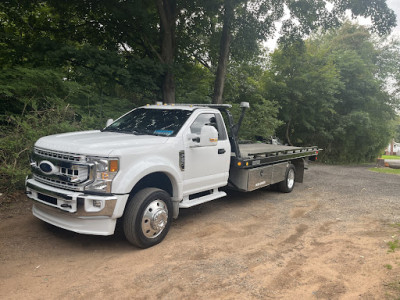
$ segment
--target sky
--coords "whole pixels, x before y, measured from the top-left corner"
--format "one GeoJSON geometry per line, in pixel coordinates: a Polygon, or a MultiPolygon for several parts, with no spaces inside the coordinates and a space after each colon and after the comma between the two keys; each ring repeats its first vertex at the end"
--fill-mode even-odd
{"type": "Polygon", "coordinates": [[[393,28],[393,34],[394,34],[400,37],[400,1],[398,0],[387,0],[387,4],[395,13],[397,17],[397,26],[394,30],[393,28]]]}

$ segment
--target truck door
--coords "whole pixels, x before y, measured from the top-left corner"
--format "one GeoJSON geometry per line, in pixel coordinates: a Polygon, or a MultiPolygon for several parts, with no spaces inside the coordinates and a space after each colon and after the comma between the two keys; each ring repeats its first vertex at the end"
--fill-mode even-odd
{"type": "Polygon", "coordinates": [[[231,149],[223,120],[220,114],[216,113],[201,113],[190,126],[190,128],[184,136],[185,140],[185,159],[184,182],[184,196],[219,187],[226,185],[229,176],[229,172],[231,149]],[[210,125],[215,127],[218,132],[218,141],[216,145],[212,146],[196,146],[188,136],[192,135],[200,135],[201,130],[204,125],[210,125]]]}

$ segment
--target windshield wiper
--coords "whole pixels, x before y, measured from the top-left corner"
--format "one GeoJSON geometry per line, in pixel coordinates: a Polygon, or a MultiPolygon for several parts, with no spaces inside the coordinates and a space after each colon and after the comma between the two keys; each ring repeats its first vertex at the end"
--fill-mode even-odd
{"type": "Polygon", "coordinates": [[[101,132],[119,132],[119,129],[115,128],[104,128],[106,129],[101,129],[101,132]]]}
{"type": "Polygon", "coordinates": [[[136,132],[135,131],[131,132],[133,131],[128,131],[117,128],[107,128],[101,131],[106,132],[114,132],[128,134],[136,134],[136,132]]]}
{"type": "Polygon", "coordinates": [[[135,135],[148,135],[148,133],[142,132],[135,130],[134,129],[131,133],[135,135]]]}
{"type": "Polygon", "coordinates": [[[161,133],[153,133],[150,135],[155,136],[168,137],[168,135],[161,133]]]}
{"type": "Polygon", "coordinates": [[[152,135],[150,134],[142,131],[134,130],[125,130],[118,128],[107,128],[101,131],[105,132],[114,132],[127,134],[140,135],[152,135]]]}

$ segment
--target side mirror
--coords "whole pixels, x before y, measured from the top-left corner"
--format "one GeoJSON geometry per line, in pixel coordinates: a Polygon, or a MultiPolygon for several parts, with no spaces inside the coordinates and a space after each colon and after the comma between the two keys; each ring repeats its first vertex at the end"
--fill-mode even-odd
{"type": "Polygon", "coordinates": [[[187,136],[191,143],[191,147],[201,147],[212,146],[216,146],[218,142],[218,132],[215,128],[215,127],[208,125],[204,125],[201,130],[200,136],[195,134],[190,134],[187,136]]]}
{"type": "Polygon", "coordinates": [[[206,125],[202,127],[200,137],[200,142],[201,146],[216,146],[218,142],[218,132],[215,127],[208,125],[206,125]]]}
{"type": "Polygon", "coordinates": [[[113,123],[115,121],[112,119],[108,119],[106,123],[106,127],[107,127],[113,123]]]}

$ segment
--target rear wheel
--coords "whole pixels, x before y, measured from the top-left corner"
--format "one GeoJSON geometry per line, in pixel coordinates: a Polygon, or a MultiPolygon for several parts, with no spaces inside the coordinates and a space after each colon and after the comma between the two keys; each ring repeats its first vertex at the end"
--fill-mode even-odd
{"type": "Polygon", "coordinates": [[[134,245],[141,248],[147,248],[155,245],[161,242],[167,234],[171,224],[172,218],[172,203],[169,194],[161,189],[153,188],[145,188],[134,195],[127,205],[125,215],[124,213],[123,227],[125,236],[128,241],[134,245]]]}
{"type": "Polygon", "coordinates": [[[286,170],[285,176],[285,180],[279,183],[278,186],[278,187],[280,191],[285,193],[289,193],[293,190],[295,183],[295,169],[294,165],[290,164],[286,170]]]}

